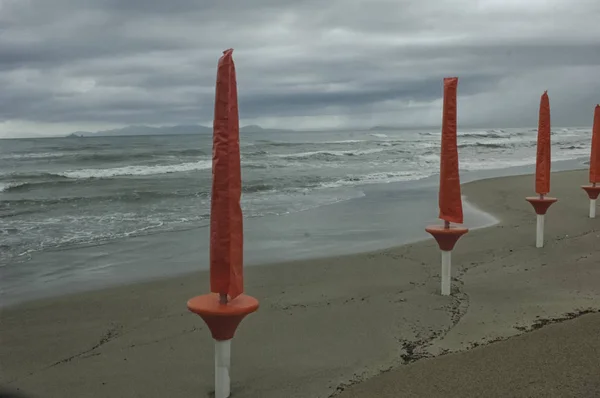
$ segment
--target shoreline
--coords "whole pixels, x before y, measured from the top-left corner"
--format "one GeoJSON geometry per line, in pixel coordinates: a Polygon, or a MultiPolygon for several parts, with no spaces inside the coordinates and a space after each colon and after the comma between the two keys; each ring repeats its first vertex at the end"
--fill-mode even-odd
{"type": "MultiPolygon", "coordinates": [[[[52,295],[18,302],[4,306],[0,302],[0,315],[3,310],[12,310],[16,307],[25,306],[48,300],[52,300],[87,294],[138,285],[154,284],[187,277],[200,276],[207,278],[209,274],[207,269],[186,271],[172,275],[168,275],[116,285],[110,285],[95,289],[88,289],[65,294],[52,295]]],[[[335,255],[303,258],[294,260],[264,262],[259,264],[251,264],[244,267],[245,271],[255,268],[290,267],[300,263],[315,261],[325,262],[332,260],[360,255],[366,256],[377,253],[383,250],[400,250],[404,247],[422,243],[434,240],[428,233],[424,236],[393,246],[388,246],[367,251],[353,252],[335,255]]],[[[488,212],[475,203],[471,202],[465,193],[465,188],[475,183],[491,180],[499,180],[517,177],[528,176],[528,174],[511,175],[496,177],[484,177],[461,183],[463,203],[463,207],[473,213],[480,213],[483,217],[488,218],[488,222],[479,226],[469,228],[469,232],[490,228],[502,224],[502,220],[495,214],[488,212]]],[[[49,251],[65,251],[109,245],[115,242],[106,242],[98,245],[92,244],[74,248],[54,249],[49,251]]],[[[186,228],[185,230],[165,231],[151,235],[175,234],[191,230],[186,228]]],[[[552,172],[552,175],[565,173],[585,171],[583,169],[572,169],[568,170],[552,172]]],[[[193,230],[207,227],[194,227],[193,230]]],[[[422,225],[423,232],[427,225],[422,225]]],[[[441,223],[436,217],[437,223],[441,223]]]]}
{"type": "MultiPolygon", "coordinates": [[[[201,269],[197,261],[189,260],[185,262],[193,265],[192,269],[186,269],[169,273],[143,277],[134,276],[124,281],[112,280],[107,282],[99,281],[97,285],[92,284],[73,289],[66,293],[57,291],[39,295],[36,297],[20,299],[8,299],[0,300],[0,311],[21,305],[56,298],[87,293],[138,284],[152,283],[200,274],[208,276],[208,261],[201,261],[201,269]]],[[[324,261],[335,258],[359,255],[365,255],[383,250],[398,248],[406,245],[415,244],[429,240],[431,236],[425,232],[425,227],[430,224],[424,222],[422,230],[418,230],[417,237],[406,239],[400,245],[384,244],[378,247],[372,247],[368,250],[356,249],[350,246],[344,252],[325,255],[309,255],[294,259],[276,258],[268,260],[246,262],[245,271],[256,267],[291,266],[295,263],[310,261],[324,261]]],[[[464,214],[470,215],[470,222],[476,224],[468,226],[471,231],[487,228],[495,225],[499,222],[494,215],[487,213],[471,203],[467,199],[463,199],[464,214]]],[[[68,257],[71,252],[77,253],[81,252],[84,257],[88,251],[101,251],[117,245],[125,247],[130,243],[126,240],[121,242],[108,242],[97,245],[86,245],[73,248],[49,250],[45,252],[39,252],[38,255],[64,255],[68,257]]],[[[188,232],[189,230],[181,231],[168,231],[152,235],[148,235],[154,238],[164,238],[172,236],[169,240],[177,240],[177,235],[188,232]]],[[[131,238],[145,241],[148,236],[131,238]]],[[[97,269],[105,268],[101,265],[91,269],[92,273],[97,269]]]]}
{"type": "MultiPolygon", "coordinates": [[[[325,259],[338,256],[355,255],[417,243],[431,238],[424,230],[426,225],[437,223],[437,193],[438,175],[411,183],[372,184],[363,187],[365,196],[301,212],[284,215],[245,219],[245,263],[248,268],[299,261],[325,259]],[[422,229],[413,229],[411,225],[422,225],[422,229]]],[[[3,274],[4,284],[0,279],[0,309],[37,300],[137,283],[141,283],[181,276],[208,269],[208,228],[195,228],[138,236],[110,242],[36,252],[25,262],[14,263],[0,269],[3,274]]],[[[497,217],[481,208],[464,195],[464,187],[473,182],[500,177],[529,174],[531,166],[519,166],[511,168],[464,173],[463,186],[465,221],[464,226],[472,230],[493,226],[498,222],[497,217]]],[[[559,161],[553,164],[554,170],[570,170],[582,168],[582,158],[568,161],[559,161]]]]}
{"type": "MultiPolygon", "coordinates": [[[[533,189],[530,175],[478,181],[464,185],[464,194],[485,211],[495,214],[502,222],[463,237],[454,251],[452,296],[439,296],[439,251],[433,239],[412,244],[361,254],[246,268],[246,292],[260,299],[261,309],[242,323],[233,348],[232,392],[238,397],[332,397],[349,385],[374,380],[386,371],[401,372],[406,361],[468,350],[477,345],[522,334],[542,319],[558,318],[569,312],[600,309],[600,270],[597,266],[600,255],[593,250],[600,236],[600,229],[587,215],[589,201],[579,186],[586,181],[584,170],[553,173],[552,193],[560,200],[548,213],[545,248],[534,248],[535,216],[525,198],[533,189]]],[[[207,275],[197,272],[189,275],[32,302],[2,310],[0,363],[5,361],[0,383],[53,398],[66,392],[73,396],[131,396],[133,387],[149,396],[199,396],[212,389],[212,341],[203,323],[185,309],[185,302],[194,295],[208,292],[207,275]]]]}
{"type": "MultiPolygon", "coordinates": [[[[199,269],[201,270],[184,271],[176,274],[160,276],[118,284],[112,284],[96,288],[84,289],[64,294],[51,294],[36,298],[24,300],[6,304],[0,302],[0,315],[3,310],[11,310],[15,307],[31,304],[38,302],[83,294],[96,292],[134,285],[142,285],[182,278],[195,276],[200,274],[207,278],[209,274],[209,269],[199,269]]],[[[434,238],[427,234],[427,236],[420,237],[395,246],[386,246],[381,248],[365,251],[351,252],[343,254],[315,257],[310,257],[293,260],[285,260],[282,262],[275,260],[258,264],[245,265],[244,269],[246,273],[249,268],[264,267],[291,266],[296,263],[301,263],[307,261],[326,261],[332,259],[377,253],[382,250],[392,250],[401,248],[408,245],[421,243],[434,238]]],[[[463,195],[463,206],[465,209],[465,213],[479,213],[482,220],[487,219],[486,223],[469,228],[470,232],[492,227],[502,222],[492,214],[487,213],[472,203],[463,195]]],[[[108,242],[104,244],[96,245],[83,246],[80,248],[91,248],[99,246],[109,245],[113,242],[108,242]]],[[[166,231],[159,234],[179,233],[184,231],[166,231]]],[[[72,249],[65,249],[59,251],[67,251],[72,249]]],[[[427,225],[423,225],[424,232],[427,225]]]]}

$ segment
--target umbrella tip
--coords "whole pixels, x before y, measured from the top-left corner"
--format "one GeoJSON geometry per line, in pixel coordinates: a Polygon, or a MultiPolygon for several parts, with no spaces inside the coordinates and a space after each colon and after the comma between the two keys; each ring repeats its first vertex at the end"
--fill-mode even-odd
{"type": "Polygon", "coordinates": [[[230,54],[233,52],[233,48],[230,48],[223,51],[224,56],[225,55],[230,54]]]}

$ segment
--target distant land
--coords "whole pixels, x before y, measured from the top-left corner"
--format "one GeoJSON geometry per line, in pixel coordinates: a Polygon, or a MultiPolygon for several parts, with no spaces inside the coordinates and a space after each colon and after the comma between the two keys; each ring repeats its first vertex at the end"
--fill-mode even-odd
{"type": "MultiPolygon", "coordinates": [[[[93,137],[116,136],[137,136],[160,135],[183,135],[212,134],[213,128],[208,126],[198,125],[184,125],[164,126],[156,127],[144,125],[132,125],[123,128],[93,132],[85,131],[77,131],[67,135],[66,137],[93,137]]],[[[369,131],[373,132],[382,131],[428,130],[436,131],[440,131],[440,126],[423,126],[411,128],[402,126],[384,125],[376,125],[369,128],[361,128],[351,129],[354,131],[369,131]]],[[[248,125],[240,128],[240,132],[245,133],[276,132],[290,133],[295,132],[326,131],[348,131],[348,128],[316,130],[269,129],[257,125],[248,125]]],[[[465,126],[463,128],[471,129],[475,126],[465,126]]]]}
{"type": "Polygon", "coordinates": [[[370,128],[369,131],[384,131],[400,129],[398,127],[390,126],[386,126],[378,125],[370,128]]]}
{"type": "MultiPolygon", "coordinates": [[[[213,129],[210,127],[199,125],[181,125],[156,127],[141,125],[134,125],[118,129],[98,131],[97,132],[77,131],[67,135],[67,137],[89,137],[112,136],[135,136],[158,135],[183,135],[206,134],[212,133],[213,129]]],[[[248,133],[284,131],[291,132],[294,130],[272,129],[265,129],[257,125],[249,125],[240,128],[240,132],[248,133]]]]}

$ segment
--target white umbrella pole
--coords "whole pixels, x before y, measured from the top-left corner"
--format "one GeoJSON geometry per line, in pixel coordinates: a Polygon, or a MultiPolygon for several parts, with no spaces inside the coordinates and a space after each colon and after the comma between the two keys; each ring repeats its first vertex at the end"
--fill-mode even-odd
{"type": "Polygon", "coordinates": [[[544,246],[544,227],[545,215],[537,214],[537,218],[536,239],[536,248],[540,248],[544,246]]]}
{"type": "Polygon", "coordinates": [[[451,289],[451,251],[447,251],[441,250],[442,258],[441,283],[441,294],[445,296],[450,295],[451,289]]]}
{"type": "MultiPolygon", "coordinates": [[[[591,218],[595,218],[596,216],[596,199],[591,199],[590,197],[590,204],[589,217],[591,218]]],[[[596,183],[592,183],[592,187],[596,187],[596,183]]]]}
{"type": "Polygon", "coordinates": [[[230,395],[230,375],[231,353],[231,340],[219,341],[215,340],[215,398],[228,398],[230,395]]]}
{"type": "MultiPolygon", "coordinates": [[[[537,214],[536,240],[536,248],[542,248],[544,245],[544,230],[545,218],[545,214],[537,214]]],[[[545,196],[541,194],[540,193],[539,198],[543,200],[545,196]]]]}

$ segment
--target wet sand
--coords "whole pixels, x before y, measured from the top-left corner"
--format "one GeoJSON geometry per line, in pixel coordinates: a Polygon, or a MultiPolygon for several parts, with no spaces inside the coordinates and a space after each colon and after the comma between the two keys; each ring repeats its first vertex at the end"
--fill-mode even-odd
{"type": "MultiPolygon", "coordinates": [[[[469,398],[492,397],[597,398],[600,394],[600,365],[597,357],[600,352],[600,339],[597,334],[600,329],[600,313],[582,315],[576,319],[548,325],[545,321],[537,323],[538,330],[505,340],[463,352],[425,359],[378,376],[346,389],[338,398],[387,398],[398,397],[415,398],[419,397],[438,398],[454,397],[469,398]]],[[[575,313],[564,318],[568,318],[579,315],[575,313]]]]}
{"type": "MultiPolygon", "coordinates": [[[[419,377],[405,375],[420,371],[420,378],[451,360],[455,369],[438,373],[440,384],[464,367],[473,375],[461,388],[443,396],[473,396],[470,391],[491,391],[487,396],[553,396],[524,390],[510,390],[510,373],[493,372],[498,363],[484,358],[513,358],[524,351],[518,344],[524,338],[539,342],[531,347],[567,345],[553,330],[572,329],[573,346],[588,344],[583,322],[594,322],[595,314],[559,325],[552,325],[526,335],[461,353],[433,357],[524,333],[543,319],[561,318],[570,313],[600,309],[600,252],[594,250],[600,242],[600,221],[587,218],[589,202],[579,186],[587,181],[584,170],[553,174],[552,193],[560,201],[549,209],[546,224],[546,247],[535,249],[535,214],[523,197],[533,195],[533,177],[523,176],[487,180],[466,184],[463,192],[471,202],[500,219],[499,225],[470,232],[458,244],[453,255],[453,294],[449,297],[439,296],[439,252],[433,240],[362,254],[247,268],[246,292],[260,299],[261,308],[242,323],[232,347],[232,397],[274,397],[385,396],[386,390],[409,395],[413,390],[397,390],[396,379],[418,384],[419,377]]],[[[27,303],[2,310],[0,325],[0,384],[23,390],[35,397],[164,397],[186,397],[209,396],[213,386],[213,344],[203,322],[185,309],[186,300],[209,289],[206,272],[174,278],[27,303]]],[[[561,366],[600,374],[598,357],[592,346],[558,365],[543,357],[553,352],[540,350],[536,366],[521,366],[520,380],[555,385],[561,366]]],[[[414,390],[413,396],[433,396],[426,390],[414,390]]],[[[589,380],[588,386],[597,386],[597,381],[589,380]]]]}

